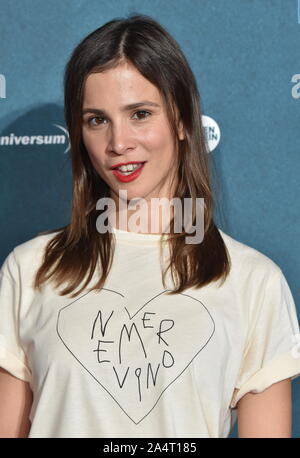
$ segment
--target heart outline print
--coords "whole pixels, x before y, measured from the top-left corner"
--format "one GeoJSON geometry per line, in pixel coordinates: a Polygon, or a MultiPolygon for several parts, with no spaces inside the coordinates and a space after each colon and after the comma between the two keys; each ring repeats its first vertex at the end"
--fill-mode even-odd
{"type": "Polygon", "coordinates": [[[100,292],[90,291],[60,309],[58,313],[56,330],[60,339],[69,352],[94,379],[114,400],[131,421],[138,424],[154,409],[164,392],[178,379],[197,356],[207,345],[215,332],[215,323],[210,313],[201,301],[187,294],[165,295],[170,290],[165,290],[153,296],[141,306],[131,315],[134,308],[132,301],[128,303],[124,294],[103,287],[100,292]]]}

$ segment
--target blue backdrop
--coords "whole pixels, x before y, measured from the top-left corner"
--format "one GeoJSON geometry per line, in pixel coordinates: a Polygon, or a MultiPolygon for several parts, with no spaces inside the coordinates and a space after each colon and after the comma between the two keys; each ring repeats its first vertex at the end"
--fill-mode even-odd
{"type": "MultiPolygon", "coordinates": [[[[158,20],[179,42],[197,78],[204,114],[213,118],[218,124],[221,134],[218,146],[211,152],[219,182],[217,222],[223,230],[233,237],[257,249],[273,259],[282,269],[291,288],[300,315],[300,288],[299,283],[300,261],[300,218],[299,213],[300,141],[299,130],[300,108],[300,2],[294,0],[72,0],[0,0],[0,172],[1,232],[0,251],[1,263],[14,246],[33,237],[40,231],[56,227],[70,222],[71,176],[67,135],[63,115],[63,70],[70,53],[83,37],[109,20],[133,13],[147,14],[158,20]]],[[[294,436],[300,437],[300,378],[293,381],[294,408],[293,412],[294,436]]],[[[231,436],[236,438],[236,428],[231,436]]]]}

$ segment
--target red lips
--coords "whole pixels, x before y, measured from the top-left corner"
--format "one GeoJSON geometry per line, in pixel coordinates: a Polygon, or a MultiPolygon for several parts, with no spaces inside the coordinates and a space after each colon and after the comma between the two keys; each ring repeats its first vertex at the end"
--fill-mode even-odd
{"type": "Polygon", "coordinates": [[[122,166],[122,165],[135,164],[145,163],[145,161],[132,161],[124,163],[119,163],[111,167],[112,170],[122,166]]]}
{"type": "MultiPolygon", "coordinates": [[[[114,169],[113,172],[112,172],[117,179],[121,182],[126,183],[135,180],[141,173],[144,168],[145,164],[146,163],[140,163],[143,164],[134,171],[128,175],[121,174],[123,173],[116,169],[114,169]]],[[[113,168],[120,166],[118,165],[113,168]]],[[[138,163],[140,162],[136,162],[134,163],[138,163]]]]}

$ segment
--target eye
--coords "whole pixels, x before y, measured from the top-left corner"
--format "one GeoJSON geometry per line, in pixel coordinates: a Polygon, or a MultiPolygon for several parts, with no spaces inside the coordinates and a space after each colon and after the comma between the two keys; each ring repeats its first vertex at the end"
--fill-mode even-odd
{"type": "Polygon", "coordinates": [[[105,118],[102,118],[98,116],[93,116],[87,119],[87,121],[88,125],[93,127],[102,124],[102,122],[99,122],[105,118]]]}
{"type": "MultiPolygon", "coordinates": [[[[140,110],[134,113],[135,114],[139,113],[150,115],[152,114],[148,111],[144,110],[140,110]]],[[[137,118],[140,119],[144,119],[149,116],[142,116],[142,118],[137,118]]]]}

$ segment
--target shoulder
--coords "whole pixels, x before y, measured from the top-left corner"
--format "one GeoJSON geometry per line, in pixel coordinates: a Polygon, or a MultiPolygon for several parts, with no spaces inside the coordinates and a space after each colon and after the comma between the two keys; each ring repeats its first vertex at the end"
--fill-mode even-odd
{"type": "Polygon", "coordinates": [[[277,275],[281,273],[281,269],[279,265],[275,263],[273,259],[253,247],[242,242],[234,238],[218,228],[220,234],[225,244],[230,257],[232,267],[232,271],[239,275],[246,275],[251,277],[254,276],[277,275]]]}
{"type": "Polygon", "coordinates": [[[31,257],[33,253],[39,254],[44,251],[45,248],[49,241],[54,238],[58,231],[53,231],[50,233],[43,233],[39,234],[32,238],[22,243],[15,246],[13,250],[14,254],[17,259],[31,257]]]}
{"type": "Polygon", "coordinates": [[[2,265],[1,269],[4,274],[8,274],[15,279],[20,276],[23,277],[28,277],[38,269],[43,260],[45,249],[48,243],[59,231],[55,231],[46,234],[42,233],[22,243],[15,246],[7,256],[2,265]]]}

